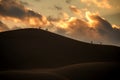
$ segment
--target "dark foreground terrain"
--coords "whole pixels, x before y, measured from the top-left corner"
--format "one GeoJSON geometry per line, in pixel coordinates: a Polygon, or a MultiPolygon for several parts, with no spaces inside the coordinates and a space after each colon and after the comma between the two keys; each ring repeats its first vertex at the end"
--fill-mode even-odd
{"type": "Polygon", "coordinates": [[[50,32],[37,29],[24,29],[20,30],[17,30],[5,32],[0,33],[0,80],[119,80],[120,78],[119,62],[120,56],[119,57],[120,51],[120,47],[103,45],[99,45],[86,43],[67,38],[56,34],[50,33],[50,32]]]}

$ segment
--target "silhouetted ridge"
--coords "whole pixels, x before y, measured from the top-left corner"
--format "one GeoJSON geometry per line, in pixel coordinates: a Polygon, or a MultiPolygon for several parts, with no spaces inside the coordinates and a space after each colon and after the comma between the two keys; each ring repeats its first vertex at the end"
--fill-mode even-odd
{"type": "Polygon", "coordinates": [[[38,29],[20,29],[22,30],[17,30],[4,32],[0,33],[0,43],[1,47],[0,58],[1,63],[0,67],[2,70],[5,69],[20,69],[39,68],[52,68],[57,67],[74,64],[87,62],[102,62],[106,61],[111,62],[118,62],[120,57],[119,56],[120,51],[120,47],[110,46],[98,45],[85,43],[61,36],[50,32],[38,29]]]}

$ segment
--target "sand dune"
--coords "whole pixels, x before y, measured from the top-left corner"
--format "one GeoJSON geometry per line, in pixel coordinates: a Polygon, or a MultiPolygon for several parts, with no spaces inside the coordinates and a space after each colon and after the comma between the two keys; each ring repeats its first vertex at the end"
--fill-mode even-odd
{"type": "Polygon", "coordinates": [[[62,36],[46,31],[38,29],[20,29],[22,30],[17,30],[4,32],[0,33],[0,80],[106,80],[106,79],[110,80],[114,80],[120,77],[118,75],[119,71],[119,62],[120,57],[119,55],[120,51],[120,47],[104,45],[101,45],[86,43],[78,41],[68,38],[62,36]]]}
{"type": "Polygon", "coordinates": [[[0,72],[0,77],[4,80],[82,80],[80,79],[85,80],[104,80],[108,79],[112,80],[119,79],[119,73],[118,75],[119,70],[118,63],[112,62],[97,62],[95,63],[86,63],[78,64],[70,65],[66,66],[53,69],[39,69],[35,70],[37,69],[29,70],[12,70],[4,71],[0,72]]]}

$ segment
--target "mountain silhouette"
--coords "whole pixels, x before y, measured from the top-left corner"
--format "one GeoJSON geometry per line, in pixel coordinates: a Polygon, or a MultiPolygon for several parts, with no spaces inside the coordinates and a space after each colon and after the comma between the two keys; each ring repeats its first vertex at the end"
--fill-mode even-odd
{"type": "MultiPolygon", "coordinates": [[[[9,80],[9,79],[16,80],[77,80],[78,77],[78,80],[82,79],[83,80],[90,80],[88,79],[97,80],[103,80],[116,73],[116,77],[118,75],[117,74],[120,56],[119,55],[120,51],[120,47],[107,45],[103,45],[93,44],[82,42],[72,39],[53,33],[39,29],[19,29],[21,30],[17,30],[2,32],[0,34],[0,75],[1,79],[6,80],[6,78],[9,80]],[[100,77],[103,74],[105,74],[104,77],[98,78],[96,77],[100,77]],[[33,74],[37,70],[38,73],[33,74]],[[89,72],[92,76],[88,75],[89,72]],[[29,71],[27,73],[26,69],[27,70],[29,71]],[[93,72],[94,74],[91,74],[91,73],[93,72]],[[91,78],[94,77],[95,79],[91,78]],[[111,67],[110,68],[110,69],[107,68],[111,67]],[[22,77],[22,78],[19,77],[23,76],[22,77]],[[100,73],[98,74],[95,73],[100,73]],[[45,77],[47,76],[48,78],[45,77]]],[[[115,79],[114,76],[110,79],[115,79]]]]}

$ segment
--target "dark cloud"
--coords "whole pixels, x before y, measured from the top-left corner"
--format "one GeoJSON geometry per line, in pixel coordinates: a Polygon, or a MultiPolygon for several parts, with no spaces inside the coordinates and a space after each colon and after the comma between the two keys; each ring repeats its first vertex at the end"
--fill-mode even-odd
{"type": "Polygon", "coordinates": [[[1,0],[0,5],[0,18],[3,19],[3,18],[7,20],[11,20],[11,21],[24,23],[30,26],[31,27],[43,26],[48,24],[48,21],[46,19],[46,17],[45,17],[40,14],[36,12],[31,9],[26,8],[25,6],[21,4],[18,0],[1,0]]]}
{"type": "Polygon", "coordinates": [[[66,0],[64,1],[68,4],[70,4],[72,0],[66,0]]]}
{"type": "Polygon", "coordinates": [[[39,14],[34,12],[34,11],[26,9],[23,5],[18,2],[14,0],[1,0],[0,5],[0,16],[8,17],[6,16],[11,17],[13,17],[21,19],[23,19],[27,17],[36,17],[40,18],[43,17],[39,14]]]}
{"type": "Polygon", "coordinates": [[[25,11],[24,6],[21,5],[14,0],[1,0],[0,5],[0,16],[8,16],[20,18],[23,18],[25,14],[25,11]]]}
{"type": "Polygon", "coordinates": [[[62,7],[56,5],[53,7],[57,10],[62,10],[62,7]]]}
{"type": "Polygon", "coordinates": [[[112,26],[109,22],[99,17],[94,18],[100,23],[97,25],[99,27],[96,27],[98,32],[101,36],[103,36],[107,37],[110,42],[116,43],[120,44],[120,38],[119,33],[120,35],[120,29],[114,28],[112,26]]]}
{"type": "Polygon", "coordinates": [[[49,21],[56,21],[54,22],[61,20],[58,18],[53,18],[53,16],[48,16],[47,19],[49,21]]]}

